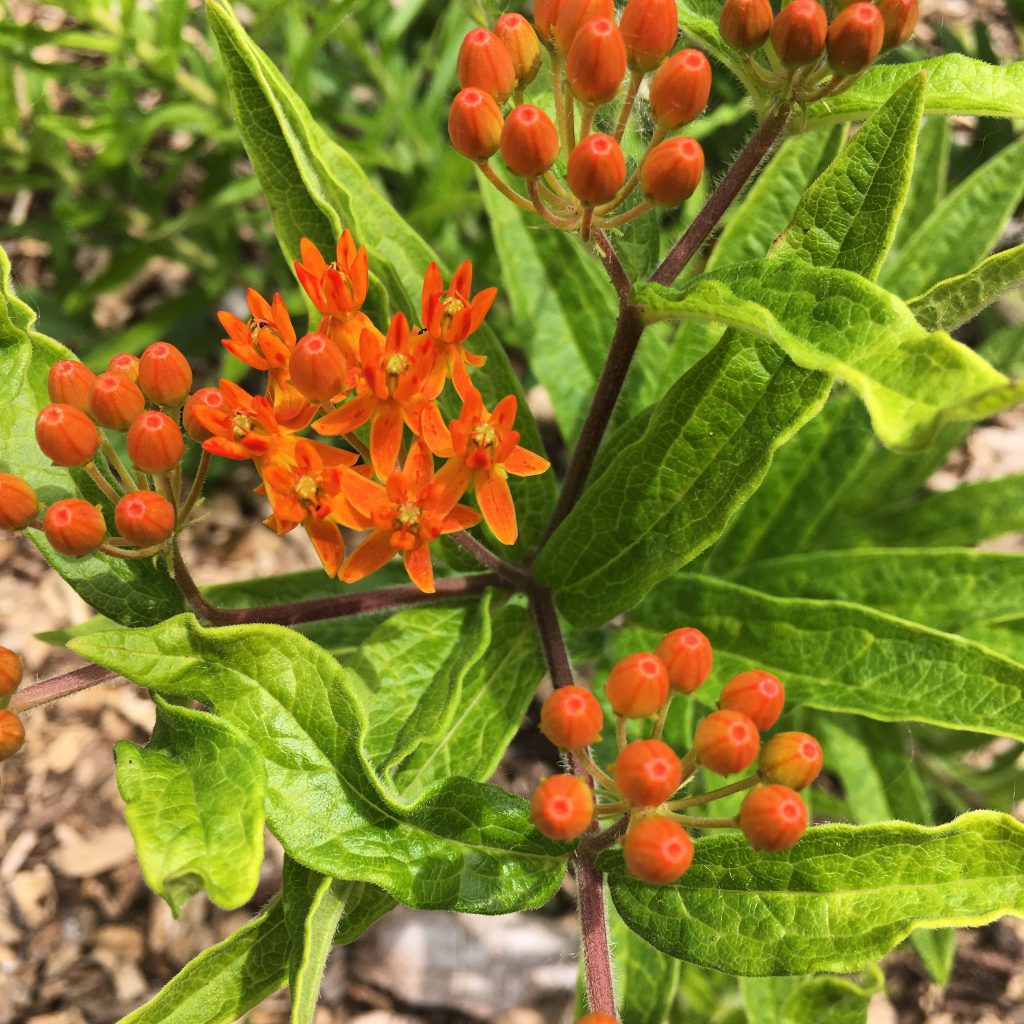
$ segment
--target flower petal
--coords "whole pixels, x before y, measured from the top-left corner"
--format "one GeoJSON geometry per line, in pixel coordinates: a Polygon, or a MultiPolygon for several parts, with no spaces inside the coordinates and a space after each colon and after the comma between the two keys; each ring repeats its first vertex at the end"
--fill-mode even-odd
{"type": "Polygon", "coordinates": [[[375,572],[390,560],[395,553],[390,541],[390,530],[386,531],[379,530],[373,532],[349,557],[340,568],[339,577],[343,582],[355,582],[375,572]]]}
{"type": "Polygon", "coordinates": [[[370,440],[371,457],[375,474],[381,479],[385,479],[395,467],[401,446],[403,434],[403,420],[400,408],[392,402],[381,403],[372,424],[370,440]]]}
{"type": "Polygon", "coordinates": [[[506,471],[514,476],[531,476],[540,474],[546,471],[550,465],[549,461],[527,450],[520,446],[516,446],[503,464],[506,471]]]}
{"type": "Polygon", "coordinates": [[[340,436],[352,431],[366,422],[374,412],[378,401],[374,395],[367,393],[357,396],[313,423],[313,429],[322,436],[340,436]]]}
{"type": "Polygon", "coordinates": [[[317,554],[328,576],[332,578],[336,577],[344,554],[342,536],[336,524],[324,519],[307,519],[303,524],[317,554]]]}
{"type": "Polygon", "coordinates": [[[479,473],[475,479],[475,491],[478,504],[485,520],[495,536],[502,543],[508,545],[515,543],[518,533],[515,509],[507,481],[500,473],[492,472],[487,474],[479,473]]]}
{"type": "Polygon", "coordinates": [[[435,593],[434,577],[429,547],[427,543],[421,543],[403,553],[403,557],[406,569],[412,582],[424,593],[435,593]]]}

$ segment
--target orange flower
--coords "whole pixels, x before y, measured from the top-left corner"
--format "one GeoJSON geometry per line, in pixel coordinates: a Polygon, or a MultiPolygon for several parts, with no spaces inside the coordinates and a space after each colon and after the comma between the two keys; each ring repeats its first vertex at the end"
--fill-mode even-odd
{"type": "MultiPolygon", "coordinates": [[[[388,478],[386,486],[364,478],[352,471],[342,471],[342,488],[352,508],[372,521],[373,531],[342,565],[339,576],[345,582],[355,582],[381,568],[397,551],[401,551],[410,580],[423,592],[431,593],[435,590],[429,544],[443,534],[458,532],[480,522],[480,514],[468,507],[456,504],[457,498],[439,482],[433,471],[433,459],[425,445],[417,440],[411,448],[402,470],[395,470],[388,478]]],[[[344,523],[344,512],[336,507],[335,513],[344,523]]]]}
{"type": "Polygon", "coordinates": [[[377,331],[364,331],[359,344],[363,378],[355,397],[315,422],[312,427],[321,435],[336,436],[347,434],[371,420],[370,449],[374,472],[381,480],[386,479],[395,467],[401,446],[404,421],[417,434],[421,410],[425,400],[422,389],[431,367],[433,358],[428,338],[426,346],[411,329],[403,314],[395,313],[385,339],[377,331]]]}
{"type": "Polygon", "coordinates": [[[515,509],[507,480],[507,475],[530,476],[541,474],[550,467],[548,461],[518,445],[520,434],[512,429],[518,402],[513,394],[503,398],[489,414],[479,392],[474,388],[465,393],[462,414],[446,428],[435,405],[425,407],[421,419],[422,438],[434,453],[449,460],[438,475],[448,494],[458,498],[472,484],[483,517],[498,540],[509,545],[515,543],[518,533],[515,509]]]}
{"type": "Polygon", "coordinates": [[[457,269],[447,290],[443,286],[443,281],[439,268],[432,261],[424,277],[421,302],[422,323],[434,343],[435,353],[434,371],[428,386],[429,397],[434,398],[442,389],[446,373],[450,371],[455,385],[460,394],[470,386],[465,363],[478,367],[486,361],[484,357],[467,352],[463,346],[465,339],[480,327],[497,294],[497,288],[484,289],[471,299],[472,265],[467,259],[457,269]]]}
{"type": "Polygon", "coordinates": [[[343,318],[359,310],[365,300],[368,288],[368,261],[365,247],[357,248],[351,233],[345,229],[338,241],[335,262],[327,263],[314,243],[305,237],[300,242],[301,260],[294,261],[294,268],[300,283],[315,306],[325,315],[343,318]]]}
{"type": "Polygon", "coordinates": [[[247,322],[226,311],[219,312],[218,317],[229,337],[221,340],[225,347],[234,355],[249,366],[269,374],[267,397],[274,409],[275,417],[282,426],[292,429],[301,429],[307,426],[316,410],[290,382],[289,361],[296,345],[296,333],[281,296],[276,293],[271,304],[252,288],[247,293],[247,302],[251,315],[247,322]]]}
{"type": "MultiPolygon", "coordinates": [[[[356,454],[305,439],[287,438],[273,449],[259,467],[263,483],[259,490],[266,494],[274,511],[264,522],[278,534],[285,534],[300,524],[304,527],[328,575],[336,576],[344,554],[342,537],[337,523],[328,518],[344,499],[341,489],[340,467],[352,467],[357,460],[356,454]]],[[[346,509],[346,516],[351,523],[358,517],[354,510],[346,509]]]]}
{"type": "Polygon", "coordinates": [[[193,414],[202,426],[213,436],[204,441],[203,448],[209,453],[237,460],[260,459],[285,437],[283,426],[276,419],[273,408],[265,398],[251,395],[233,382],[222,378],[219,389],[224,398],[224,404],[215,408],[205,405],[194,405],[193,414]]]}

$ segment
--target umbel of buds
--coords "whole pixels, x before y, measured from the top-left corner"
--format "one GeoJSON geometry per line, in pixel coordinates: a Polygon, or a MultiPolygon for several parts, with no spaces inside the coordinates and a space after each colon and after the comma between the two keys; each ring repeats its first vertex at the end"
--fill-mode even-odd
{"type": "Polygon", "coordinates": [[[697,723],[691,749],[677,752],[662,736],[675,695],[693,695],[711,676],[714,654],[709,640],[698,628],[682,627],[666,634],[653,652],[636,652],[619,660],[608,674],[604,692],[614,717],[618,754],[605,769],[594,762],[590,748],[599,738],[604,724],[601,703],[588,688],[573,684],[556,689],[542,704],[540,729],[553,744],[572,754],[574,766],[592,776],[594,791],[579,774],[548,777],[535,789],[530,814],[538,830],[549,838],[568,842],[588,832],[600,843],[602,818],[613,818],[606,846],[626,827],[621,846],[626,871],[647,884],[668,885],[682,877],[698,854],[689,830],[737,827],[757,851],[780,851],[796,843],[807,827],[807,809],[798,791],[812,784],[822,769],[823,756],[819,743],[807,733],[778,732],[761,743],[761,733],[774,728],[782,712],[785,696],[783,685],[772,673],[754,668],[731,677],[721,689],[717,708],[697,723]],[[723,786],[680,795],[680,789],[693,783],[701,767],[722,776],[754,769],[748,776],[723,786]],[[692,816],[690,809],[732,798],[732,812],[720,817],[692,816]],[[631,739],[626,734],[629,720],[653,724],[649,736],[631,739]]]}

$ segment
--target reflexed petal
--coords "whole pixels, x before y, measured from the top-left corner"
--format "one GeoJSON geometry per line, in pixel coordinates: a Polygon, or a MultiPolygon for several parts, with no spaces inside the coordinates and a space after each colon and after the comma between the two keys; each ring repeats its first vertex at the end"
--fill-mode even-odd
{"type": "Polygon", "coordinates": [[[433,481],[440,487],[440,494],[437,504],[443,514],[447,513],[463,495],[468,487],[472,476],[471,472],[463,460],[458,458],[448,460],[436,475],[433,481]]]}
{"type": "Polygon", "coordinates": [[[421,438],[435,455],[444,458],[448,458],[453,454],[452,443],[452,437],[435,402],[431,402],[423,407],[419,422],[419,433],[421,438]]]}
{"type": "Polygon", "coordinates": [[[386,478],[395,467],[401,446],[403,434],[403,420],[400,408],[392,402],[380,404],[372,425],[370,440],[371,456],[375,474],[382,479],[386,478]]]}
{"type": "Polygon", "coordinates": [[[430,480],[433,475],[433,458],[428,447],[421,440],[417,440],[410,448],[403,469],[410,491],[414,494],[422,489],[430,480]]]}
{"type": "Polygon", "coordinates": [[[364,516],[373,516],[376,511],[390,508],[392,503],[387,494],[384,487],[378,483],[354,471],[342,471],[340,478],[340,487],[353,507],[364,516]]]}
{"type": "Polygon", "coordinates": [[[505,470],[513,475],[520,476],[531,476],[540,474],[546,471],[550,465],[549,461],[517,445],[503,463],[505,470]]]}
{"type": "Polygon", "coordinates": [[[222,340],[223,347],[241,361],[255,369],[264,372],[268,370],[270,365],[257,351],[249,339],[248,332],[246,338],[243,342],[233,336],[222,340]]]}
{"type": "Polygon", "coordinates": [[[478,474],[475,479],[475,491],[478,504],[485,520],[497,539],[508,546],[516,542],[518,531],[515,510],[507,480],[497,472],[486,474],[478,474]]]}
{"type": "Polygon", "coordinates": [[[373,533],[356,549],[342,565],[339,576],[343,582],[355,582],[375,572],[389,561],[395,553],[390,541],[390,531],[377,531],[373,533]]]}
{"type": "Polygon", "coordinates": [[[326,572],[329,577],[336,577],[344,554],[342,537],[339,529],[335,524],[326,520],[307,519],[303,525],[326,572]]]}
{"type": "Polygon", "coordinates": [[[313,423],[313,429],[323,436],[338,436],[348,433],[367,422],[377,406],[378,401],[374,395],[368,393],[357,396],[313,423]]]}
{"type": "Polygon", "coordinates": [[[253,453],[245,449],[239,443],[218,437],[212,437],[203,442],[203,449],[210,454],[244,462],[252,457],[253,453]]]}
{"type": "Polygon", "coordinates": [[[413,583],[424,593],[435,593],[434,578],[429,548],[428,544],[420,544],[403,553],[404,563],[409,576],[413,583]]]}
{"type": "Polygon", "coordinates": [[[446,534],[456,532],[476,526],[481,520],[481,514],[476,510],[466,505],[456,505],[445,518],[442,524],[441,533],[446,534]]]}

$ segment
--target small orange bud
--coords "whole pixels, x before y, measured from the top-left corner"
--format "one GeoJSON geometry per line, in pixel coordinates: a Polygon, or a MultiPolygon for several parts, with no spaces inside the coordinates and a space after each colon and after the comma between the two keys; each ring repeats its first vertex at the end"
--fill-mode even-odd
{"type": "Polygon", "coordinates": [[[881,14],[875,4],[863,0],[852,5],[839,13],[828,28],[827,37],[828,58],[832,69],[841,74],[855,74],[870,66],[881,50],[884,34],[884,22],[881,14]]]}
{"type": "Polygon", "coordinates": [[[523,89],[535,79],[541,64],[540,42],[534,29],[521,14],[510,12],[501,16],[495,24],[494,33],[503,44],[508,52],[516,75],[517,88],[523,89]]]}
{"type": "Polygon", "coordinates": [[[136,491],[122,497],[115,508],[115,524],[120,536],[130,543],[139,547],[146,547],[162,543],[172,534],[175,524],[175,511],[171,503],[162,495],[149,491],[136,491]]]}
{"type": "Polygon", "coordinates": [[[561,10],[566,0],[535,0],[533,23],[540,40],[550,47],[554,42],[554,28],[561,10]]]}
{"type": "Polygon", "coordinates": [[[678,136],[660,143],[649,151],[641,167],[641,187],[648,200],[661,206],[675,206],[691,196],[697,188],[703,175],[704,157],[702,148],[696,140],[686,136],[678,136]]]}
{"type": "Polygon", "coordinates": [[[882,49],[889,50],[901,45],[911,37],[917,25],[919,14],[918,0],[878,0],[878,7],[884,23],[884,31],[882,49]]]}
{"type": "Polygon", "coordinates": [[[800,795],[790,788],[780,785],[757,786],[746,796],[739,809],[738,820],[741,831],[754,849],[765,851],[778,851],[794,846],[807,828],[807,808],[800,795]]]}
{"type": "Polygon", "coordinates": [[[694,846],[691,838],[680,824],[666,817],[649,817],[640,819],[631,825],[623,841],[623,854],[627,869],[632,875],[649,884],[664,885],[673,883],[689,869],[693,858],[694,846]]]}
{"type": "Polygon", "coordinates": [[[769,36],[773,22],[773,13],[769,0],[728,0],[720,13],[719,31],[725,41],[736,49],[743,52],[751,52],[761,47],[769,36]]]}
{"type": "Polygon", "coordinates": [[[596,697],[588,690],[579,686],[571,685],[558,688],[544,701],[541,709],[540,730],[554,745],[562,749],[573,750],[588,746],[597,740],[603,724],[603,713],[596,697]]]}
{"type": "Polygon", "coordinates": [[[721,775],[728,775],[742,770],[752,764],[758,753],[760,738],[756,727],[751,719],[742,713],[728,710],[720,710],[710,714],[699,723],[694,734],[693,751],[702,765],[721,775]]]}
{"type": "Polygon", "coordinates": [[[823,764],[823,752],[817,740],[808,734],[797,732],[786,732],[777,734],[768,740],[762,749],[758,762],[758,773],[763,782],[783,785],[795,790],[801,790],[810,785],[819,775],[823,764]]]}
{"type": "Polygon", "coordinates": [[[673,689],[685,693],[691,693],[700,687],[707,679],[711,673],[713,661],[713,651],[709,640],[703,633],[693,627],[685,627],[671,631],[660,642],[655,652],[668,668],[670,683],[673,689]]]}
{"type": "Polygon", "coordinates": [[[660,127],[664,130],[673,130],[695,119],[706,107],[710,93],[711,83],[711,68],[704,54],[696,49],[684,49],[674,54],[658,69],[650,83],[649,94],[650,107],[660,127]]]}
{"type": "Polygon", "coordinates": [[[499,106],[505,103],[514,90],[517,76],[509,52],[498,36],[484,28],[478,28],[467,33],[462,42],[457,59],[457,75],[461,88],[479,88],[494,98],[499,106]]]}
{"type": "Polygon", "coordinates": [[[127,377],[133,382],[137,382],[139,375],[139,360],[136,356],[126,353],[121,353],[111,358],[108,363],[106,368],[108,372],[120,373],[127,377]]]}
{"type": "Polygon", "coordinates": [[[165,342],[157,342],[146,348],[139,361],[139,385],[144,394],[156,405],[167,407],[177,407],[186,400],[192,385],[192,370],[184,354],[174,346],[165,342]]]}
{"type": "Polygon", "coordinates": [[[626,164],[621,148],[614,138],[602,133],[593,133],[583,138],[572,150],[567,165],[567,181],[573,193],[586,205],[595,205],[611,200],[623,185],[626,177],[626,164]]]}
{"type": "Polygon", "coordinates": [[[55,503],[48,508],[44,520],[44,531],[47,541],[61,554],[71,557],[83,557],[91,553],[102,544],[106,536],[106,526],[100,508],[81,499],[65,499],[55,503]]]}
{"type": "Polygon", "coordinates": [[[0,529],[11,530],[20,530],[27,526],[35,517],[39,508],[39,501],[32,487],[22,478],[12,474],[0,472],[0,529]]]}
{"type": "Polygon", "coordinates": [[[625,75],[627,58],[625,44],[615,22],[606,18],[596,18],[586,23],[577,33],[569,49],[566,62],[566,72],[567,80],[575,96],[584,104],[597,105],[610,101],[615,95],[625,75]]]}
{"type": "Polygon", "coordinates": [[[610,704],[617,714],[630,718],[643,718],[657,713],[665,702],[669,692],[669,681],[666,667],[659,657],[649,653],[641,652],[624,657],[614,665],[607,680],[606,691],[610,704]]]}
{"type": "Polygon", "coordinates": [[[96,374],[78,360],[64,359],[53,364],[49,371],[47,380],[48,392],[51,402],[72,406],[87,413],[90,390],[96,374]]]}
{"type": "Polygon", "coordinates": [[[25,731],[21,720],[13,713],[7,710],[0,710],[0,761],[8,759],[20,750],[25,740],[25,731]]]}
{"type": "Polygon", "coordinates": [[[289,366],[292,382],[310,403],[317,405],[327,402],[341,391],[345,370],[344,358],[336,345],[324,335],[315,333],[304,336],[294,350],[290,359],[289,366]]]}
{"type": "Polygon", "coordinates": [[[126,376],[113,372],[105,372],[96,377],[91,390],[89,406],[92,416],[101,427],[119,431],[127,430],[136,417],[145,409],[145,398],[139,387],[126,376]]]}
{"type": "Polygon", "coordinates": [[[147,411],[138,416],[129,428],[127,436],[127,448],[129,456],[136,467],[146,473],[166,473],[179,462],[185,449],[181,432],[176,423],[165,414],[157,411],[147,411]]]}
{"type": "Polygon", "coordinates": [[[814,0],[794,0],[783,8],[775,19],[770,32],[773,49],[785,65],[793,67],[810,64],[818,58],[824,49],[828,30],[827,17],[821,6],[814,0]]]}
{"type": "Polygon", "coordinates": [[[218,388],[206,387],[196,391],[186,400],[182,414],[182,419],[185,431],[192,440],[201,443],[213,436],[200,422],[195,413],[196,408],[200,406],[216,410],[225,409],[226,401],[222,392],[218,388]]]}
{"type": "Polygon", "coordinates": [[[534,791],[530,801],[530,812],[534,825],[547,838],[564,841],[575,839],[585,831],[593,819],[594,808],[593,795],[589,786],[580,777],[563,774],[543,779],[534,791]]]}
{"type": "Polygon", "coordinates": [[[501,154],[508,168],[515,174],[528,179],[536,178],[547,172],[556,161],[559,149],[559,137],[553,122],[543,110],[531,104],[521,104],[513,109],[506,120],[501,135],[501,154]]]}
{"type": "Polygon", "coordinates": [[[641,806],[655,806],[669,799],[680,786],[682,779],[682,766],[679,758],[669,746],[660,740],[649,739],[630,742],[622,749],[612,767],[615,781],[624,798],[631,803],[641,806]]]}
{"type": "Polygon", "coordinates": [[[645,73],[654,69],[664,59],[674,46],[678,32],[678,11],[675,0],[628,0],[620,19],[619,26],[627,50],[629,67],[636,72],[645,73]]]}
{"type": "Polygon", "coordinates": [[[68,467],[82,466],[91,461],[100,444],[100,436],[95,424],[84,412],[70,405],[53,404],[43,408],[36,419],[35,434],[39,449],[56,465],[68,467]]]}
{"type": "Polygon", "coordinates": [[[13,651],[5,647],[0,646],[0,699],[5,699],[15,692],[23,679],[23,666],[21,658],[13,651]]]}
{"type": "Polygon", "coordinates": [[[462,155],[474,161],[486,162],[499,148],[503,123],[502,115],[493,97],[479,88],[465,88],[458,93],[451,104],[448,121],[448,133],[454,148],[462,155]]]}
{"type": "Polygon", "coordinates": [[[565,0],[560,9],[554,29],[554,42],[556,50],[564,57],[568,52],[577,34],[587,23],[596,18],[610,19],[614,24],[615,15],[614,0],[565,0]]]}
{"type": "Polygon", "coordinates": [[[752,670],[735,675],[724,687],[720,695],[718,704],[719,708],[740,712],[750,718],[758,729],[763,731],[771,728],[777,721],[783,709],[785,698],[784,688],[776,676],[761,670],[752,670]]]}

